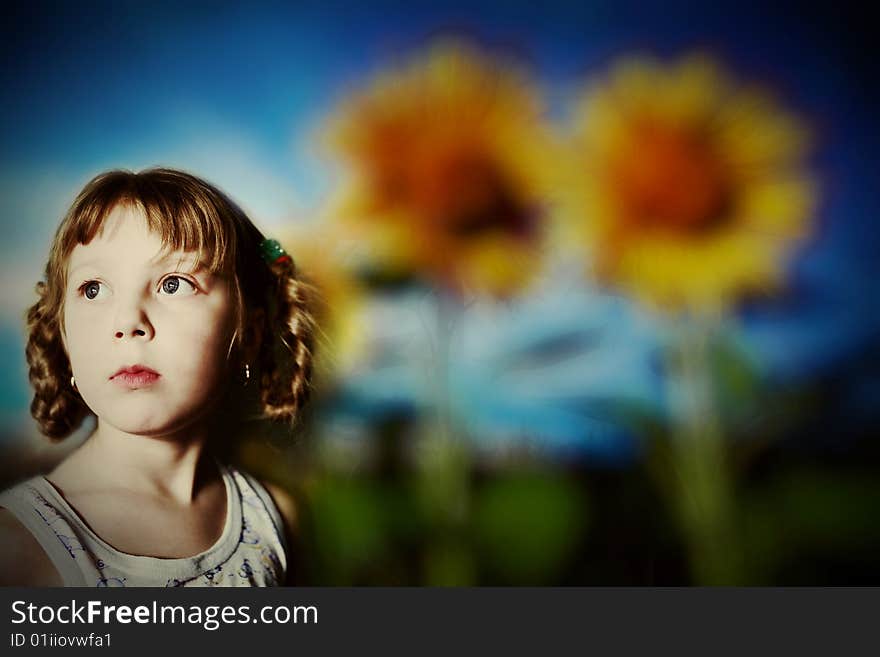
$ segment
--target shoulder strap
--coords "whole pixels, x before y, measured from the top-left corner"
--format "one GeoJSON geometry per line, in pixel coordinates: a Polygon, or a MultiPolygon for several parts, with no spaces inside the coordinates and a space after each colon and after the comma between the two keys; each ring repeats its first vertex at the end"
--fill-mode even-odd
{"type": "Polygon", "coordinates": [[[40,491],[40,478],[33,478],[0,493],[0,506],[9,510],[26,529],[34,536],[62,577],[65,586],[86,586],[86,580],[81,570],[77,565],[77,559],[88,559],[86,551],[73,528],[64,517],[46,498],[40,491]]]}
{"type": "Polygon", "coordinates": [[[232,471],[242,476],[261,501],[272,523],[286,556],[289,554],[289,548],[287,542],[287,536],[284,527],[284,521],[275,503],[270,494],[262,484],[253,476],[243,471],[227,466],[232,471]]]}

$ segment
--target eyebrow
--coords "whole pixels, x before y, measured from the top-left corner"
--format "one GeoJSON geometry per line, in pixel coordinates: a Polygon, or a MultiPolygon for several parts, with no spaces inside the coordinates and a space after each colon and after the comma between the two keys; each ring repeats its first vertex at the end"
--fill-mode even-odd
{"type": "Polygon", "coordinates": [[[173,261],[177,263],[186,264],[195,264],[195,271],[197,271],[205,268],[204,262],[195,255],[190,255],[180,256],[170,253],[154,262],[156,267],[160,266],[173,261]]]}
{"type": "MultiPolygon", "coordinates": [[[[153,268],[160,268],[172,262],[183,265],[188,264],[195,265],[191,273],[195,273],[209,270],[204,263],[196,256],[181,256],[173,254],[169,254],[154,261],[153,262],[153,268]]],[[[82,268],[89,267],[98,267],[108,264],[104,259],[99,258],[79,263],[69,269],[70,273],[82,268]]]]}

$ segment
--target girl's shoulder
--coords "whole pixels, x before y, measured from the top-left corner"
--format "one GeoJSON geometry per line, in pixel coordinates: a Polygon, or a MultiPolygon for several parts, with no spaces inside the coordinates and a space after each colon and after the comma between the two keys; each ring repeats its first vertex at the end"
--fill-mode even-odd
{"type": "Polygon", "coordinates": [[[32,534],[17,518],[12,512],[5,508],[0,507],[0,586],[40,586],[59,587],[64,585],[61,576],[40,544],[32,534]]]}
{"type": "Polygon", "coordinates": [[[223,467],[231,472],[244,478],[260,497],[274,506],[284,523],[286,530],[290,531],[298,528],[298,521],[297,504],[293,495],[284,487],[262,478],[256,477],[240,467],[228,464],[223,467]]]}
{"type": "Polygon", "coordinates": [[[285,531],[289,537],[296,535],[299,524],[299,519],[296,502],[293,496],[286,490],[282,487],[273,483],[264,481],[262,484],[269,494],[274,502],[284,522],[284,527],[285,531]]]}
{"type": "Polygon", "coordinates": [[[240,475],[264,501],[271,514],[275,519],[279,530],[288,547],[294,546],[299,542],[300,534],[300,516],[296,499],[287,488],[264,479],[256,477],[241,468],[230,465],[224,466],[232,473],[240,475]]]}

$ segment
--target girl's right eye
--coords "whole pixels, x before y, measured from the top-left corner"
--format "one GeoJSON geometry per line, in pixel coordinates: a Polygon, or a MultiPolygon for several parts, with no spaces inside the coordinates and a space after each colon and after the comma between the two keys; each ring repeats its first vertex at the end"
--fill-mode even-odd
{"type": "Polygon", "coordinates": [[[94,300],[99,296],[102,290],[102,284],[97,281],[88,281],[79,287],[79,294],[89,300],[94,300]]]}

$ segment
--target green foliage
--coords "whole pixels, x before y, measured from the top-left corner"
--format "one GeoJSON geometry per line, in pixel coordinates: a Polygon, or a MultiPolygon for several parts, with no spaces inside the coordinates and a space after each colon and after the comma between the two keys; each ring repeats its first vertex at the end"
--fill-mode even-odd
{"type": "Polygon", "coordinates": [[[844,583],[852,577],[852,583],[863,583],[873,576],[867,570],[876,570],[876,555],[880,547],[880,526],[877,522],[876,502],[880,497],[880,482],[868,475],[843,475],[799,468],[749,491],[742,502],[744,535],[751,570],[755,577],[754,584],[844,583]]]}
{"type": "Polygon", "coordinates": [[[325,575],[331,584],[342,584],[351,583],[358,569],[380,557],[387,547],[388,542],[383,521],[384,511],[381,498],[374,486],[368,481],[328,477],[320,482],[312,492],[310,499],[315,543],[318,550],[317,556],[325,575]]]}
{"type": "Polygon", "coordinates": [[[588,503],[580,488],[559,473],[523,473],[502,475],[486,483],[476,494],[473,518],[473,530],[478,550],[487,569],[502,582],[513,584],[548,584],[557,579],[571,557],[578,548],[587,526],[588,516],[588,503]]]}

